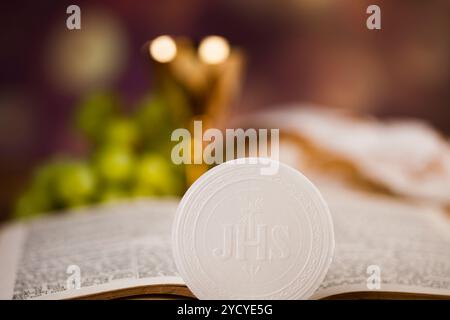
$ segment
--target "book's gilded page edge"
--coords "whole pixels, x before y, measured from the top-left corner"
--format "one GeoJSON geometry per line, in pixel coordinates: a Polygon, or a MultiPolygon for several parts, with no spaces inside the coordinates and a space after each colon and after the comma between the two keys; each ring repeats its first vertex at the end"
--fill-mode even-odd
{"type": "Polygon", "coordinates": [[[334,287],[317,291],[310,299],[321,299],[341,294],[345,294],[355,292],[374,292],[372,293],[381,292],[404,293],[425,295],[448,296],[450,299],[450,290],[429,288],[409,286],[399,285],[394,285],[392,284],[388,285],[384,285],[382,283],[380,289],[371,290],[361,285],[356,285],[342,286],[334,287]]]}
{"type": "Polygon", "coordinates": [[[164,300],[171,299],[194,299],[196,298],[186,285],[172,284],[159,284],[157,285],[152,285],[132,287],[124,289],[116,290],[90,295],[85,295],[74,299],[80,300],[103,300],[120,299],[147,300],[149,299],[153,300],[164,299],[164,300]]]}
{"type": "Polygon", "coordinates": [[[87,287],[83,287],[79,289],[73,289],[38,297],[31,300],[49,300],[72,299],[80,298],[85,296],[96,295],[100,293],[105,293],[105,292],[122,290],[130,288],[161,285],[172,285],[185,286],[185,284],[181,277],[169,276],[162,276],[164,277],[159,277],[139,279],[124,279],[116,280],[106,284],[96,285],[87,287]]]}
{"type": "Polygon", "coordinates": [[[17,268],[21,254],[26,232],[26,225],[18,223],[14,224],[8,225],[1,229],[0,236],[0,255],[1,259],[0,264],[0,299],[12,299],[14,292],[14,287],[16,278],[17,268]]]}

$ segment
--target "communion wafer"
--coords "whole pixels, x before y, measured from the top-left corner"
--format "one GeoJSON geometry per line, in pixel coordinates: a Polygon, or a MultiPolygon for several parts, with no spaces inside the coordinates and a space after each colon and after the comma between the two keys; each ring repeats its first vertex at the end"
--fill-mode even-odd
{"type": "Polygon", "coordinates": [[[185,194],[178,207],[172,231],[173,252],[178,271],[191,291],[200,299],[307,299],[317,290],[326,274],[332,259],[334,248],[334,236],[332,220],[328,207],[317,188],[302,174],[289,166],[270,159],[251,158],[230,161],[213,168],[198,179],[185,194]],[[262,174],[268,166],[277,167],[277,171],[270,174],[262,174]]]}

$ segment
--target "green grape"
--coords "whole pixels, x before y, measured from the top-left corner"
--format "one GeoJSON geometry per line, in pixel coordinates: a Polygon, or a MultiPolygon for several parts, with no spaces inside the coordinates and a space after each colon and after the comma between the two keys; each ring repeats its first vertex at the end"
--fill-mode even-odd
{"type": "Polygon", "coordinates": [[[99,176],[107,182],[114,183],[118,183],[125,182],[130,176],[132,172],[133,166],[134,161],[133,156],[130,151],[126,148],[115,146],[106,146],[98,151],[94,158],[94,164],[99,176]]]}
{"type": "Polygon", "coordinates": [[[119,188],[113,187],[108,187],[102,191],[98,199],[102,203],[109,203],[119,201],[123,199],[128,197],[128,194],[123,190],[119,188]]]}
{"type": "Polygon", "coordinates": [[[94,194],[96,186],[96,177],[91,168],[87,165],[83,163],[75,163],[69,163],[60,168],[58,171],[57,177],[55,177],[55,191],[61,203],[66,206],[73,207],[86,204],[91,200],[94,194]]]}
{"type": "Polygon", "coordinates": [[[160,195],[154,186],[141,184],[139,185],[135,185],[131,190],[131,195],[135,197],[142,197],[155,196],[160,195]]]}
{"type": "Polygon", "coordinates": [[[31,184],[31,189],[36,190],[33,192],[39,192],[42,197],[46,196],[48,204],[48,209],[55,209],[57,204],[57,200],[55,197],[55,181],[59,171],[64,167],[64,163],[61,161],[53,161],[47,164],[42,165],[35,170],[31,184]]]}
{"type": "Polygon", "coordinates": [[[67,160],[59,159],[57,160],[53,160],[46,164],[40,166],[34,171],[33,176],[28,194],[28,196],[24,196],[27,201],[22,201],[25,203],[38,203],[37,207],[41,210],[50,211],[56,209],[61,206],[56,190],[56,182],[62,170],[67,167],[67,160]]]}
{"type": "Polygon", "coordinates": [[[153,149],[158,147],[162,144],[170,143],[170,135],[172,131],[172,128],[170,111],[166,103],[161,98],[151,98],[147,97],[138,105],[136,116],[136,120],[143,135],[144,143],[146,146],[153,149]]]}
{"type": "Polygon", "coordinates": [[[137,142],[139,138],[139,134],[137,124],[130,119],[122,118],[114,118],[107,123],[103,131],[102,135],[102,139],[101,143],[110,145],[112,144],[125,147],[133,147],[137,142]]]}
{"type": "Polygon", "coordinates": [[[119,108],[119,101],[114,95],[106,93],[94,93],[87,97],[81,102],[76,115],[76,127],[92,141],[97,142],[101,136],[101,133],[105,122],[117,115],[119,108]]]}
{"type": "Polygon", "coordinates": [[[47,211],[51,210],[51,203],[49,199],[48,194],[39,189],[31,189],[26,192],[19,197],[16,203],[14,211],[13,217],[19,219],[32,217],[41,215],[47,211]]]}
{"type": "Polygon", "coordinates": [[[135,175],[134,179],[136,188],[140,189],[149,188],[159,195],[174,195],[180,193],[181,185],[181,181],[175,171],[172,164],[165,158],[158,154],[147,154],[140,159],[136,166],[135,175]]]}
{"type": "Polygon", "coordinates": [[[55,163],[51,163],[37,168],[34,173],[33,178],[32,184],[37,188],[45,190],[50,192],[51,189],[54,176],[57,169],[57,165],[55,163]]]}

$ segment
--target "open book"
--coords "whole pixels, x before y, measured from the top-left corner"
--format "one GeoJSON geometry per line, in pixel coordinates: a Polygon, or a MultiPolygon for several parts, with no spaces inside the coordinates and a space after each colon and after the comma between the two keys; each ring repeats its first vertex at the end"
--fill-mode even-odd
{"type": "MultiPolygon", "coordinates": [[[[172,256],[170,239],[172,222],[177,206],[177,200],[141,200],[79,210],[75,212],[37,219],[27,223],[4,226],[0,233],[0,298],[10,299],[127,298],[161,298],[194,297],[178,275],[172,256]]],[[[318,185],[329,205],[335,225],[336,249],[332,264],[324,281],[312,298],[450,298],[450,218],[438,209],[377,195],[368,194],[328,185],[318,185]]]]}

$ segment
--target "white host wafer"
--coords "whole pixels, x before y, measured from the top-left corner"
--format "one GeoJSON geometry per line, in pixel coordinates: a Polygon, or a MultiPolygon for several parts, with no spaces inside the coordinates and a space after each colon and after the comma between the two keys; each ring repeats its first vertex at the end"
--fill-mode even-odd
{"type": "Polygon", "coordinates": [[[327,205],[316,187],[297,170],[280,163],[278,171],[275,175],[263,175],[260,170],[268,165],[269,158],[255,164],[248,160],[244,163],[240,159],[227,162],[212,169],[197,180],[186,193],[179,205],[173,227],[173,248],[175,261],[180,274],[192,292],[200,299],[307,299],[317,290],[326,274],[332,259],[334,248],[334,236],[332,220],[327,205]]]}

